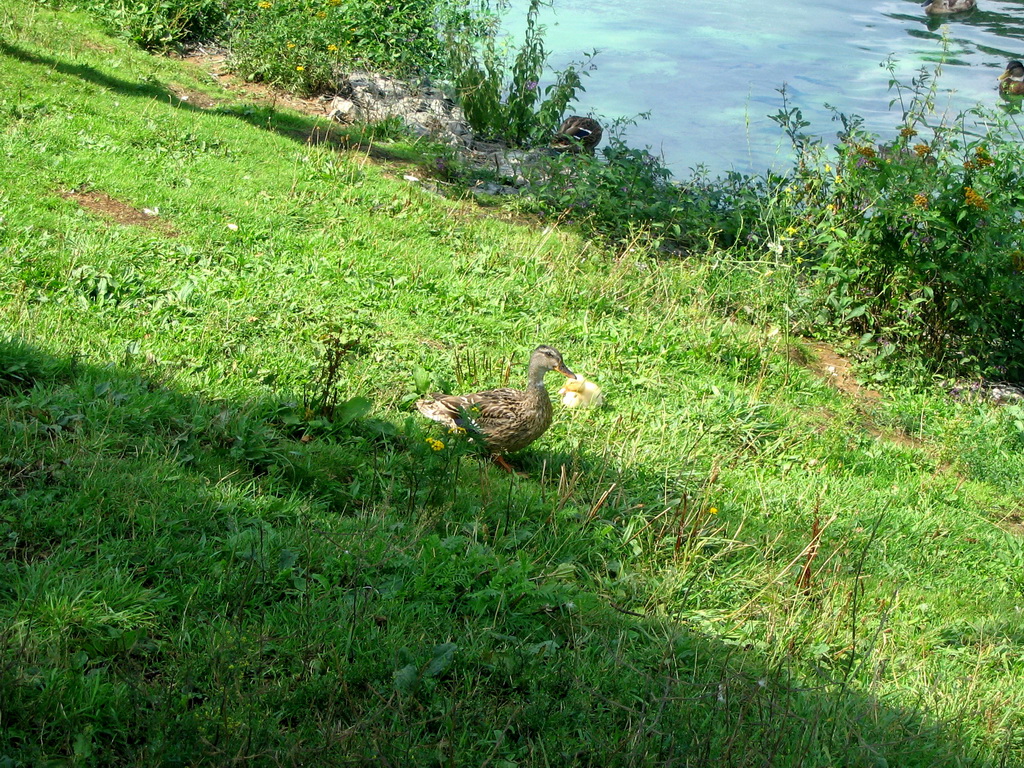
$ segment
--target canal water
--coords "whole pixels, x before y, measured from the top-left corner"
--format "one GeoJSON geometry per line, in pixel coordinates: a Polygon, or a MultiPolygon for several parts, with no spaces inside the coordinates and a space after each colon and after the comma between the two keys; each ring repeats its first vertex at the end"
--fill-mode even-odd
{"type": "MultiPolygon", "coordinates": [[[[950,117],[978,105],[1001,106],[996,80],[1010,58],[1024,58],[1024,0],[978,0],[977,11],[938,22],[926,16],[917,0],[759,0],[745,3],[720,0],[556,0],[540,13],[551,65],[558,69],[596,48],[599,52],[574,112],[598,116],[604,123],[649,112],[651,117],[625,130],[630,146],[649,146],[681,178],[700,165],[717,175],[728,170],[759,173],[769,168],[784,169],[791,161],[788,144],[777,125],[768,118],[783,105],[778,89],[785,86],[791,101],[813,125],[807,130],[833,140],[837,128],[826,105],[864,118],[867,128],[891,137],[901,112],[890,110],[889,72],[881,65],[890,55],[895,60],[897,77],[908,85],[921,67],[941,65],[937,111],[950,117]]],[[[506,12],[506,28],[521,36],[528,2],[514,0],[506,12]]]]}

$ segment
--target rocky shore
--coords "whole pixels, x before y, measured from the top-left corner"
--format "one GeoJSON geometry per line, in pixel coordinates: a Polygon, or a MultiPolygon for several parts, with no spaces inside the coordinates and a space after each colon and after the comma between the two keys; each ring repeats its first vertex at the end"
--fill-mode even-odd
{"type": "Polygon", "coordinates": [[[495,178],[495,182],[480,182],[472,188],[474,192],[491,195],[517,194],[529,184],[530,171],[540,158],[550,155],[552,151],[545,149],[524,150],[511,148],[500,142],[481,140],[474,135],[458,105],[440,89],[428,83],[417,85],[388,76],[366,72],[354,72],[344,76],[335,97],[328,103],[327,112],[331,119],[343,124],[372,123],[398,117],[415,135],[430,138],[453,147],[464,160],[479,170],[482,176],[495,178]]]}

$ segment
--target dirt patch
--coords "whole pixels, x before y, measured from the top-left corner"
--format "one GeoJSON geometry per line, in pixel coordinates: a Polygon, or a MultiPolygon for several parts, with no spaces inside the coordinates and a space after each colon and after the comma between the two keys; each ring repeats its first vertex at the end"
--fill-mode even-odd
{"type": "Polygon", "coordinates": [[[838,355],[831,346],[823,342],[811,342],[809,345],[813,351],[813,356],[808,362],[809,368],[841,392],[868,404],[877,402],[882,396],[880,392],[861,386],[857,381],[852,372],[852,366],[848,360],[838,355]]]}
{"type": "Polygon", "coordinates": [[[1000,527],[1012,534],[1024,537],[1024,515],[1020,512],[1015,512],[1009,514],[1001,520],[998,521],[1000,527]]]}
{"type": "Polygon", "coordinates": [[[882,428],[872,423],[871,407],[882,399],[882,394],[875,390],[864,387],[856,381],[850,361],[839,355],[828,343],[815,341],[807,343],[808,351],[804,349],[791,349],[791,356],[796,362],[807,367],[838,390],[854,400],[863,419],[862,427],[873,436],[907,448],[928,449],[927,443],[901,430],[882,428]]]}
{"type": "Polygon", "coordinates": [[[926,447],[926,443],[901,431],[888,430],[880,428],[872,424],[866,424],[865,427],[869,433],[878,438],[882,438],[898,445],[908,448],[922,449],[926,447]]]}
{"type": "MultiPolygon", "coordinates": [[[[331,97],[304,98],[283,92],[265,84],[248,82],[232,74],[227,67],[227,56],[196,51],[180,59],[195,66],[216,80],[221,87],[227,90],[242,94],[256,102],[274,107],[282,106],[304,114],[326,116],[331,97]]],[[[190,93],[183,89],[173,88],[175,94],[180,96],[179,91],[190,93]]],[[[190,99],[181,99],[200,106],[190,99]]],[[[210,99],[211,106],[217,103],[210,99]]],[[[203,95],[206,100],[211,98],[203,95]]]]}
{"type": "Polygon", "coordinates": [[[83,48],[104,53],[112,53],[117,49],[112,45],[89,40],[81,40],[80,44],[83,48]]]}
{"type": "Polygon", "coordinates": [[[184,88],[175,84],[171,84],[169,88],[176,98],[180,101],[200,109],[209,109],[215,107],[219,102],[212,98],[208,95],[199,91],[184,88]]]}
{"type": "Polygon", "coordinates": [[[81,192],[75,191],[62,191],[60,196],[74,201],[84,208],[118,224],[140,226],[158,229],[169,235],[175,235],[173,228],[165,221],[159,218],[157,213],[138,209],[111,197],[104,192],[96,191],[81,192]]]}
{"type": "MultiPolygon", "coordinates": [[[[180,59],[195,66],[217,81],[218,85],[238,98],[274,109],[283,107],[307,116],[323,118],[324,122],[316,125],[310,129],[279,127],[275,130],[311,145],[327,144],[337,149],[350,149],[350,139],[327,114],[332,97],[304,98],[283,92],[265,84],[248,82],[232,74],[227,68],[225,55],[200,52],[195,52],[180,59]]],[[[228,104],[231,100],[217,100],[204,93],[172,84],[169,89],[183,103],[199,109],[209,109],[228,104]]]]}
{"type": "Polygon", "coordinates": [[[258,103],[265,104],[272,107],[285,107],[304,114],[326,116],[330,99],[325,97],[309,99],[299,97],[276,89],[271,86],[259,83],[251,83],[230,75],[221,75],[217,78],[221,86],[228,90],[245,94],[249,98],[258,103]]]}
{"type": "MultiPolygon", "coordinates": [[[[328,123],[318,124],[308,130],[300,129],[277,128],[278,132],[292,137],[312,146],[318,146],[324,143],[339,150],[351,149],[356,146],[337,124],[328,123]]],[[[369,156],[377,157],[384,153],[371,146],[368,151],[369,156]]]]}

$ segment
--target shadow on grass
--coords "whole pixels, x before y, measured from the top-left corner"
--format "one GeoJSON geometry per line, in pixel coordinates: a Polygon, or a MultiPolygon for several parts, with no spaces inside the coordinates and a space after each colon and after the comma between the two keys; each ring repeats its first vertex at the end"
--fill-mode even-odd
{"type": "Polygon", "coordinates": [[[325,144],[339,150],[357,150],[365,152],[376,159],[390,161],[407,161],[408,157],[375,143],[376,136],[372,127],[343,128],[333,121],[285,113],[269,105],[240,104],[236,105],[217,105],[207,108],[195,104],[170,88],[154,83],[127,80],[107,74],[92,66],[68,62],[52,56],[31,52],[0,39],[0,54],[28,64],[47,68],[69,77],[75,77],[127,97],[155,100],[166,103],[173,107],[206,114],[218,114],[234,117],[263,130],[267,130],[304,144],[316,145],[325,144]]]}
{"type": "Polygon", "coordinates": [[[584,457],[527,452],[523,467],[548,467],[546,483],[501,474],[468,455],[445,459],[430,452],[414,428],[408,435],[386,422],[361,419],[311,439],[290,405],[206,400],[175,388],[145,366],[92,364],[0,338],[0,650],[0,753],[17,765],[71,758],[81,765],[217,765],[245,760],[254,764],[701,766],[930,766],[987,764],[956,729],[858,690],[843,669],[824,667],[812,680],[760,649],[711,637],[689,624],[608,607],[607,563],[621,548],[613,533],[624,503],[655,499],[660,478],[620,472],[584,457]],[[599,508],[573,501],[563,478],[602,472],[626,485],[623,501],[608,496],[599,508]]]}

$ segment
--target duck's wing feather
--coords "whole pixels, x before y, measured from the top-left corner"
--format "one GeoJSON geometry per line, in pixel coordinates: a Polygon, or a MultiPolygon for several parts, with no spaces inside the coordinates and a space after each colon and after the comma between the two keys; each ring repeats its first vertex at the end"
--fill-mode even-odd
{"type": "Polygon", "coordinates": [[[509,387],[465,395],[447,395],[439,394],[433,395],[434,401],[438,407],[453,424],[464,428],[486,434],[491,426],[498,423],[506,423],[520,419],[522,414],[522,406],[523,392],[509,387]]]}

